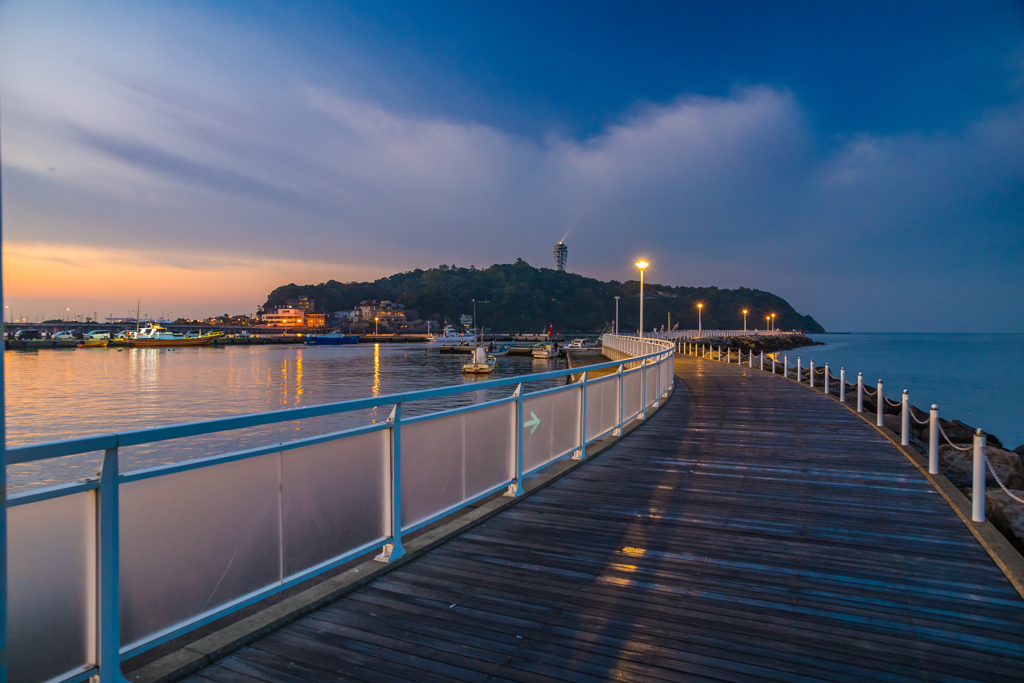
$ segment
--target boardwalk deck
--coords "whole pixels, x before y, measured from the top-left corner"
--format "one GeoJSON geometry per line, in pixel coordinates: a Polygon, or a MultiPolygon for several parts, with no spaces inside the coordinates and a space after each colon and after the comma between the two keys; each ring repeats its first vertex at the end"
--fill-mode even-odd
{"type": "Polygon", "coordinates": [[[499,516],[349,596],[258,641],[192,676],[189,682],[318,681],[659,681],[780,679],[785,680],[1020,680],[1024,675],[1024,602],[955,514],[909,462],[875,430],[841,406],[796,384],[749,369],[685,357],[678,359],[676,395],[645,426],[591,462],[499,516]]]}

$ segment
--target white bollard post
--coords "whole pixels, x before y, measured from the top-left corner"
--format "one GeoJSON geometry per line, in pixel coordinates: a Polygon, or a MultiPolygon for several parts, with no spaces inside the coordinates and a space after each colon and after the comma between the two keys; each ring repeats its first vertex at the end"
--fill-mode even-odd
{"type": "Polygon", "coordinates": [[[930,411],[929,430],[929,474],[938,474],[938,459],[939,433],[938,428],[939,424],[938,419],[938,410],[937,405],[933,404],[930,411]]]}
{"type": "Polygon", "coordinates": [[[876,400],[876,424],[879,428],[883,426],[883,420],[885,400],[883,390],[883,381],[880,379],[877,386],[876,400]]]}
{"type": "Polygon", "coordinates": [[[986,438],[979,427],[974,435],[973,454],[973,479],[972,502],[972,522],[985,522],[985,470],[986,438]]]}
{"type": "Polygon", "coordinates": [[[798,356],[796,367],[796,379],[798,383],[802,381],[802,366],[801,357],[798,356]]]}
{"type": "Polygon", "coordinates": [[[721,360],[721,345],[718,346],[717,360],[720,362],[721,360]]]}
{"type": "Polygon", "coordinates": [[[814,388],[815,384],[815,372],[813,360],[809,361],[809,384],[810,388],[814,388]]]}
{"type": "Polygon", "coordinates": [[[845,386],[846,386],[845,373],[845,368],[841,366],[840,381],[840,401],[845,404],[845,395],[846,391],[845,386]]]}
{"type": "Polygon", "coordinates": [[[748,358],[749,364],[748,362],[748,367],[751,368],[753,367],[753,361],[754,355],[753,357],[753,352],[751,351],[748,358]]]}
{"type": "Polygon", "coordinates": [[[825,364],[824,381],[824,394],[829,396],[829,364],[827,363],[825,364]]]}
{"type": "Polygon", "coordinates": [[[727,349],[727,363],[731,364],[731,348],[729,349],[727,349]]]}
{"type": "Polygon", "coordinates": [[[764,369],[764,351],[762,350],[760,354],[760,370],[763,371],[764,369]]]}
{"type": "Polygon", "coordinates": [[[784,378],[788,378],[788,355],[784,354],[784,378]]]}
{"type": "Polygon", "coordinates": [[[864,394],[863,385],[862,373],[858,373],[857,388],[857,412],[862,414],[863,410],[863,398],[864,394]]]}
{"type": "Polygon", "coordinates": [[[908,390],[904,390],[902,395],[901,418],[901,445],[905,446],[909,445],[909,397],[908,390]]]}
{"type": "Polygon", "coordinates": [[[776,362],[777,354],[773,354],[772,357],[772,371],[773,375],[776,374],[776,362]]]}

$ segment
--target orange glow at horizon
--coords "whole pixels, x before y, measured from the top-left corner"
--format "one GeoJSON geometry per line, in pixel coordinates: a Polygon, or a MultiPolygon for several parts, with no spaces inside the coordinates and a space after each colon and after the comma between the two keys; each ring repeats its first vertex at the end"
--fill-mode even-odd
{"type": "Polygon", "coordinates": [[[136,300],[142,299],[143,314],[159,315],[160,310],[172,309],[176,315],[200,317],[224,313],[253,313],[275,287],[292,282],[299,284],[319,283],[331,279],[350,281],[376,279],[381,269],[377,267],[292,261],[278,261],[189,254],[175,254],[39,244],[4,244],[3,252],[4,300],[11,308],[26,314],[54,317],[69,306],[71,316],[80,311],[98,312],[100,319],[112,312],[116,316],[124,316],[129,308],[134,312],[136,300]]]}

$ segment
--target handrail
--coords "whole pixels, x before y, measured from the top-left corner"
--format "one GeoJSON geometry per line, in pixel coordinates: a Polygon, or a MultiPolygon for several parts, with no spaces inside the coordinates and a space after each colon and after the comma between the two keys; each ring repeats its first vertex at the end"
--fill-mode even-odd
{"type": "MultiPolygon", "coordinates": [[[[18,493],[6,498],[7,515],[33,525],[34,534],[20,533],[16,558],[39,558],[55,551],[48,534],[62,533],[53,525],[64,499],[79,506],[74,523],[96,528],[79,549],[68,549],[71,558],[55,563],[69,584],[83,585],[83,573],[95,576],[96,586],[73,604],[87,604],[88,615],[78,621],[88,659],[73,670],[48,672],[42,678],[70,683],[98,674],[101,683],[123,681],[119,662],[378,548],[380,562],[392,561],[404,555],[402,536],[506,489],[509,496],[523,496],[523,476],[566,457],[585,458],[587,445],[610,434],[621,435],[629,422],[642,419],[673,390],[675,345],[671,341],[607,334],[602,339],[605,351],[623,357],[595,365],[332,403],[24,445],[4,450],[6,465],[103,450],[103,465],[99,477],[18,493]],[[385,422],[125,472],[119,470],[119,448],[391,405],[392,416],[385,422]],[[218,560],[219,544],[202,543],[202,529],[175,527],[176,517],[187,518],[194,506],[217,536],[248,548],[270,540],[277,567],[268,575],[262,555],[252,550],[218,560]],[[402,419],[402,406],[406,403],[515,385],[512,396],[402,419]],[[150,539],[177,533],[177,542],[160,561],[174,567],[185,562],[193,576],[172,588],[146,568],[164,551],[150,539]],[[231,572],[263,571],[218,595],[222,582],[207,588],[206,583],[231,572]],[[326,493],[285,477],[286,471],[336,482],[326,493]],[[579,375],[574,383],[523,393],[528,383],[579,375]],[[164,591],[186,591],[186,600],[171,594],[156,601],[139,584],[140,577],[164,591]],[[128,566],[128,598],[122,602],[120,571],[128,566]],[[119,619],[123,609],[136,616],[123,630],[119,619]],[[409,440],[407,466],[402,466],[403,432],[409,440]],[[595,393],[596,408],[588,416],[588,393],[595,393]],[[330,524],[331,515],[345,515],[337,529],[330,524]],[[457,452],[449,444],[450,429],[456,430],[457,452]],[[542,422],[536,412],[546,416],[536,440],[529,438],[542,422]],[[146,496],[156,491],[161,502],[150,504],[146,496]],[[442,473],[443,485],[432,479],[434,469],[442,473]],[[461,488],[449,490],[453,473],[461,488]],[[592,379],[594,371],[615,370],[592,379]],[[134,512],[148,518],[123,517],[134,512]]],[[[9,580],[22,597],[9,622],[24,635],[20,646],[50,653],[52,633],[36,631],[35,612],[52,606],[52,590],[22,574],[9,580]]],[[[9,661],[17,667],[16,647],[9,661]]]]}
{"type": "MultiPolygon", "coordinates": [[[[133,446],[167,440],[317,417],[483,390],[559,378],[579,374],[581,369],[575,368],[496,379],[473,383],[384,395],[374,398],[358,399],[301,407],[167,425],[9,447],[5,452],[6,465],[17,464],[120,447],[133,446]]],[[[610,362],[586,366],[588,372],[620,366],[621,361],[610,362]]],[[[635,358],[631,362],[655,358],[666,348],[635,358]]],[[[604,335],[609,338],[617,335],[604,335]]],[[[668,350],[675,348],[670,344],[668,350]]]]}

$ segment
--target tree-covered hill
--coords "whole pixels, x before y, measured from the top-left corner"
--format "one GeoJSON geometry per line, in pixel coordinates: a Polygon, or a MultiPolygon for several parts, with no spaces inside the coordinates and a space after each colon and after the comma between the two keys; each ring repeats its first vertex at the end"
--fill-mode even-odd
{"type": "MultiPolygon", "coordinates": [[[[639,327],[639,281],[605,282],[562,271],[533,267],[520,259],[514,264],[495,265],[482,269],[447,266],[400,273],[368,283],[341,283],[333,280],[316,285],[289,284],[276,288],[268,297],[264,307],[284,305],[286,300],[304,294],[316,299],[317,309],[332,311],[353,309],[360,301],[371,299],[395,301],[417,311],[422,319],[454,322],[461,314],[472,313],[472,299],[490,302],[476,305],[480,324],[499,332],[537,332],[553,324],[557,332],[598,332],[615,317],[615,296],[620,296],[620,331],[635,330],[639,327]]],[[[800,315],[783,299],[771,293],[753,289],[720,289],[716,287],[672,287],[645,282],[645,327],[649,330],[668,324],[668,316],[683,329],[697,328],[697,303],[703,303],[703,329],[737,329],[743,326],[742,309],[748,309],[748,327],[764,329],[766,315],[776,313],[776,327],[781,330],[798,329],[811,333],[825,331],[810,315],[800,315]]]]}

